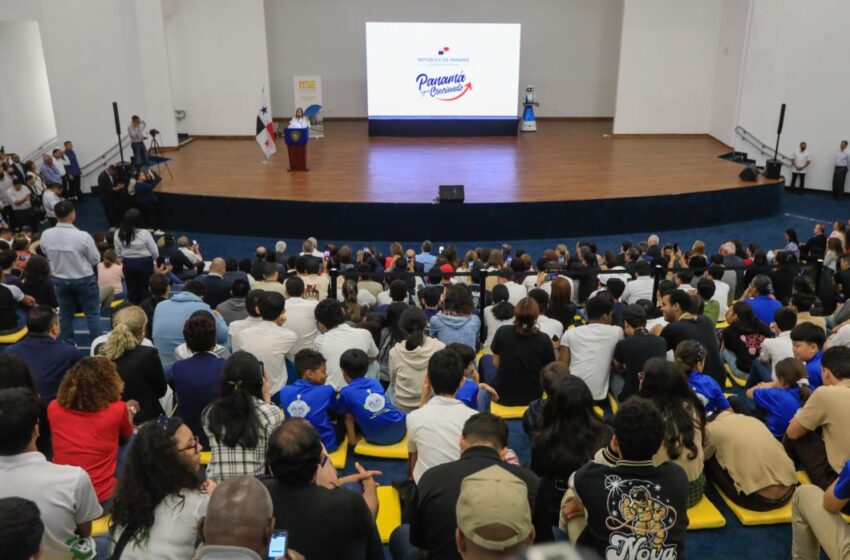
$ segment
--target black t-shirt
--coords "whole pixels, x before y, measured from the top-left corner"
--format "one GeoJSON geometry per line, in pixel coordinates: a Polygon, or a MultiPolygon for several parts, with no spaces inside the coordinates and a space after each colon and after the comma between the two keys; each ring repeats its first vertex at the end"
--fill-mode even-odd
{"type": "MultiPolygon", "coordinates": [[[[538,480],[534,473],[523,467],[503,462],[495,450],[485,446],[474,446],[467,449],[459,460],[433,467],[425,472],[418,483],[411,520],[410,535],[410,543],[423,550],[428,550],[428,560],[439,559],[460,560],[455,543],[456,515],[456,505],[459,497],[461,483],[465,477],[495,465],[503,467],[510,473],[524,481],[528,489],[528,499],[531,511],[535,511],[535,503],[538,492],[538,480]]],[[[534,524],[540,538],[547,530],[551,535],[551,524],[542,523],[536,519],[534,524]]]]}
{"type": "Polygon", "coordinates": [[[311,484],[296,486],[286,485],[272,478],[263,480],[272,498],[276,530],[288,530],[289,546],[308,559],[320,559],[383,560],[384,556],[379,535],[370,511],[361,495],[345,488],[329,489],[311,484]]]}
{"type": "Polygon", "coordinates": [[[508,406],[528,405],[532,401],[542,396],[539,374],[542,367],[556,359],[552,343],[546,335],[539,332],[526,336],[520,336],[513,325],[504,325],[496,331],[491,347],[493,354],[498,355],[500,363],[493,386],[500,395],[499,403],[508,406]]]}
{"type": "Polygon", "coordinates": [[[115,361],[117,370],[124,384],[122,396],[124,400],[138,400],[140,409],[133,419],[134,424],[139,425],[149,420],[154,419],[165,413],[158,399],[164,396],[167,390],[167,384],[157,348],[140,345],[132,350],[126,352],[115,361]]]}
{"type": "Polygon", "coordinates": [[[667,344],[664,338],[652,334],[643,329],[618,342],[615,348],[613,356],[614,360],[625,366],[624,376],[625,384],[617,399],[621,402],[638,391],[639,387],[638,373],[642,371],[647,360],[656,357],[666,357],[667,344]]]}
{"type": "Polygon", "coordinates": [[[658,558],[681,559],[685,557],[685,545],[688,522],[687,510],[688,478],[681,466],[669,461],[657,467],[650,461],[641,462],[619,461],[614,467],[591,461],[574,474],[574,490],[586,509],[587,525],[576,544],[593,548],[602,558],[658,558]]]}
{"type": "Polygon", "coordinates": [[[662,330],[661,335],[666,341],[668,350],[674,350],[680,342],[687,340],[694,340],[705,346],[707,353],[705,363],[704,373],[711,376],[723,387],[725,380],[725,372],[720,358],[719,345],[714,325],[710,319],[703,314],[696,317],[681,318],[677,321],[669,324],[662,330]]]}
{"type": "Polygon", "coordinates": [[[760,353],[761,346],[765,338],[772,337],[772,333],[767,326],[760,322],[755,325],[748,325],[737,320],[722,331],[723,346],[735,354],[737,368],[743,372],[750,372],[753,361],[760,353]]]}

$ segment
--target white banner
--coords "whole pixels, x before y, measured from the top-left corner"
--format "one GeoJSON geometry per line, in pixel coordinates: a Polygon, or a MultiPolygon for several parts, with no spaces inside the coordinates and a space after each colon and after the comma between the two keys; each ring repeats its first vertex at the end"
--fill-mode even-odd
{"type": "Polygon", "coordinates": [[[306,117],[309,118],[311,124],[310,135],[313,138],[320,138],[324,136],[324,132],[322,110],[322,91],[321,76],[315,75],[309,76],[293,76],[294,90],[295,109],[302,108],[306,117]]]}

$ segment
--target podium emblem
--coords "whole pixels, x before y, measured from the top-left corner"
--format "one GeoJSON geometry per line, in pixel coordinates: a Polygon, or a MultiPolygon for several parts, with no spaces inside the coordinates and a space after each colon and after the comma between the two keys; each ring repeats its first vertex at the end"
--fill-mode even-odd
{"type": "Polygon", "coordinates": [[[293,142],[297,142],[301,140],[302,134],[299,130],[294,130],[290,132],[291,139],[293,142]]]}

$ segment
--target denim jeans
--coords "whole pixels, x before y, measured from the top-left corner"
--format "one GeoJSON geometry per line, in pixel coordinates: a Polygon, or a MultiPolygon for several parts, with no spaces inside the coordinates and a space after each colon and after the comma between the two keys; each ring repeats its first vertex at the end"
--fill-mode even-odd
{"type": "Polygon", "coordinates": [[[83,310],[90,335],[92,340],[101,334],[100,319],[100,300],[98,284],[95,275],[83,278],[69,279],[55,277],[53,280],[57,299],[59,304],[60,338],[75,345],[73,322],[74,314],[78,306],[83,310]]]}
{"type": "Polygon", "coordinates": [[[410,524],[402,524],[391,533],[389,545],[391,556],[393,560],[414,560],[420,558],[420,550],[410,543],[410,524]]]}
{"type": "Polygon", "coordinates": [[[132,142],[131,146],[133,154],[133,158],[136,168],[141,168],[147,166],[148,162],[147,150],[144,142],[132,142]]]}
{"type": "Polygon", "coordinates": [[[732,372],[737,378],[742,379],[747,379],[749,376],[749,374],[738,369],[736,364],[737,358],[735,354],[730,350],[724,348],[721,352],[721,357],[723,362],[728,364],[732,372]]]}

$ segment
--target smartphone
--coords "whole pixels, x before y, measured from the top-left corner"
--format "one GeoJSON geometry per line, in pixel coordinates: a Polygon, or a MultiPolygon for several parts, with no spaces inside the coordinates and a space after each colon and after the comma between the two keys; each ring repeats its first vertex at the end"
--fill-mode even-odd
{"type": "Polygon", "coordinates": [[[556,272],[554,273],[548,273],[545,278],[547,282],[551,282],[552,281],[558,277],[558,273],[556,272]]]}
{"type": "Polygon", "coordinates": [[[165,266],[169,266],[170,264],[170,258],[166,257],[165,257],[163,261],[165,266]]]}
{"type": "Polygon", "coordinates": [[[439,254],[442,254],[444,250],[444,246],[439,246],[438,251],[439,254]]]}
{"type": "Polygon", "coordinates": [[[324,250],[324,257],[326,260],[330,258],[330,251],[326,250],[325,252],[324,250]]]}
{"type": "Polygon", "coordinates": [[[512,257],[510,256],[509,255],[506,259],[506,263],[509,267],[510,266],[512,261],[512,257]]]}
{"type": "Polygon", "coordinates": [[[193,239],[193,242],[192,240],[193,245],[198,245],[198,244],[197,240],[193,239]]]}
{"type": "Polygon", "coordinates": [[[282,558],[286,555],[288,536],[288,532],[285,530],[277,530],[272,532],[269,548],[268,560],[275,560],[282,558]]]}

